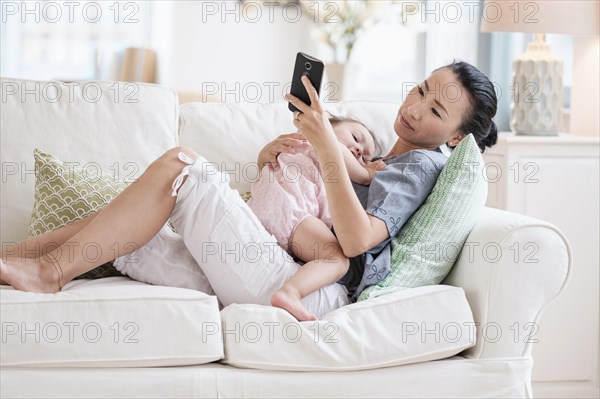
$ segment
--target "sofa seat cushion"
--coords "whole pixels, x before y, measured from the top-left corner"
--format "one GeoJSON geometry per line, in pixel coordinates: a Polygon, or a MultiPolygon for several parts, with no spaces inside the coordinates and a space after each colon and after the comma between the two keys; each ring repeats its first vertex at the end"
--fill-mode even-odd
{"type": "Polygon", "coordinates": [[[2,329],[2,348],[0,358],[2,366],[71,367],[134,367],[191,365],[211,362],[223,358],[223,348],[219,332],[220,316],[216,297],[192,290],[149,285],[133,281],[125,277],[115,277],[99,280],[81,280],[70,282],[58,294],[38,294],[19,291],[3,285],[0,290],[0,317],[2,329]]]}
{"type": "Polygon", "coordinates": [[[475,330],[472,313],[462,288],[442,285],[436,285],[408,289],[345,306],[327,314],[319,321],[299,322],[284,310],[273,307],[245,304],[232,304],[221,311],[223,340],[225,348],[224,363],[240,367],[275,370],[338,371],[372,369],[441,359],[454,355],[475,344],[475,330]]]}

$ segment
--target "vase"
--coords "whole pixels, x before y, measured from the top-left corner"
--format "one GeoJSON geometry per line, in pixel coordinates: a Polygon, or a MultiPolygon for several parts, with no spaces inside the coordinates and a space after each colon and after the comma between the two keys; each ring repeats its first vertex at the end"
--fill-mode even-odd
{"type": "Polygon", "coordinates": [[[321,96],[323,102],[338,102],[344,99],[344,89],[345,85],[344,83],[346,71],[346,64],[340,63],[330,63],[325,65],[325,72],[326,82],[323,88],[323,92],[321,96]]]}

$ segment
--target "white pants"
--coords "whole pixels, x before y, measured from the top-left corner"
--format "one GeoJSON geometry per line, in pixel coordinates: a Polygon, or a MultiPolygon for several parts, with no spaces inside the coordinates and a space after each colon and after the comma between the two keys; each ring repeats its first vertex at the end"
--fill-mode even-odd
{"type": "MultiPolygon", "coordinates": [[[[223,307],[233,303],[248,303],[270,305],[271,296],[301,267],[277,244],[276,239],[266,231],[257,218],[235,190],[230,188],[228,175],[220,172],[203,157],[193,160],[180,151],[178,159],[188,164],[173,184],[173,193],[177,198],[171,219],[178,233],[174,233],[166,225],[145,245],[133,253],[116,259],[114,263],[118,270],[136,280],[158,285],[164,285],[195,289],[212,295],[216,294],[223,307]],[[182,184],[183,177],[187,175],[187,180],[182,184]]],[[[303,299],[304,305],[319,317],[337,308],[349,303],[346,288],[339,284],[332,284],[310,294],[303,299]]]]}

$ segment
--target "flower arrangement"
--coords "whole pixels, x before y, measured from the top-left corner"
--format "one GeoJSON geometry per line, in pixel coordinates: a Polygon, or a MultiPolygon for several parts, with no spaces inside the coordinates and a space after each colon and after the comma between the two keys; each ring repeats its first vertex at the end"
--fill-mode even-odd
{"type": "Polygon", "coordinates": [[[315,1],[299,0],[303,15],[308,15],[317,26],[312,32],[313,38],[328,45],[332,50],[334,61],[338,63],[347,62],[357,39],[363,31],[377,23],[385,21],[389,22],[402,23],[402,0],[361,0],[339,1],[315,1]]]}

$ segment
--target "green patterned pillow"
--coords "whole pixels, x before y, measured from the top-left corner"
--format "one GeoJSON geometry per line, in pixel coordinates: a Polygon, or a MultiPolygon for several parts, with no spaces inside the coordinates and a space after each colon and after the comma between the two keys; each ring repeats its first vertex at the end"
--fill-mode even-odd
{"type": "Polygon", "coordinates": [[[485,203],[487,195],[487,184],[483,173],[484,162],[472,134],[468,134],[453,151],[442,171],[431,193],[423,204],[411,217],[392,241],[391,270],[384,280],[365,289],[358,297],[359,301],[375,297],[401,289],[438,284],[445,278],[452,268],[485,203]]]}
{"type": "Polygon", "coordinates": [[[35,188],[34,205],[28,232],[30,237],[39,235],[66,225],[71,222],[81,219],[106,205],[114,198],[128,185],[124,182],[116,181],[112,176],[104,174],[98,176],[91,173],[95,168],[84,169],[74,164],[65,163],[48,153],[35,148],[34,152],[36,179],[35,188]]]}
{"type": "MultiPolygon", "coordinates": [[[[66,225],[71,222],[81,219],[106,205],[122,191],[128,184],[116,180],[111,175],[92,175],[93,168],[84,169],[73,164],[67,164],[48,153],[35,148],[34,153],[36,178],[33,211],[28,231],[29,237],[36,236],[66,225]]],[[[77,278],[97,278],[122,275],[112,266],[112,263],[106,263],[77,278]]]]}
{"type": "Polygon", "coordinates": [[[241,198],[245,201],[243,202],[248,202],[251,198],[251,192],[244,192],[240,193],[241,198]]]}

